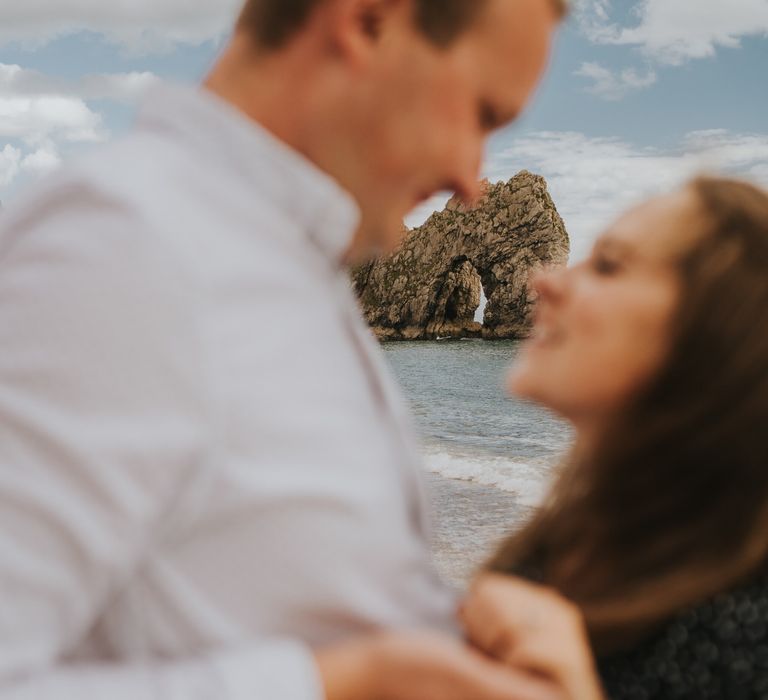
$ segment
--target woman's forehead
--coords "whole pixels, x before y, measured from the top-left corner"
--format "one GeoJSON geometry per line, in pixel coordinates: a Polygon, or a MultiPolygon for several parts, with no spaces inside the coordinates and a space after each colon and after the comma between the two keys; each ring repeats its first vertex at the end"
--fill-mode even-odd
{"type": "Polygon", "coordinates": [[[701,214],[695,193],[689,187],[655,197],[631,209],[616,221],[599,239],[598,246],[604,249],[608,248],[622,255],[656,259],[666,259],[680,254],[691,247],[702,229],[701,214]]]}

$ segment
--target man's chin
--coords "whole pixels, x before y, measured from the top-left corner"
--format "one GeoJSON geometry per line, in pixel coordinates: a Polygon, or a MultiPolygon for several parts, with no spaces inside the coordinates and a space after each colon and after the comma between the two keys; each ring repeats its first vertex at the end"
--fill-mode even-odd
{"type": "Polygon", "coordinates": [[[349,264],[358,265],[376,259],[387,257],[393,254],[398,248],[409,231],[400,219],[396,225],[373,227],[359,230],[346,256],[346,260],[349,264]]]}

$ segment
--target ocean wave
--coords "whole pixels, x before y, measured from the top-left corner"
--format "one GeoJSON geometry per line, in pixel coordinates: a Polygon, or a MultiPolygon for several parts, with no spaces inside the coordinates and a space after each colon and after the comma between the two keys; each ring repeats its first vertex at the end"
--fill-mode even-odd
{"type": "Polygon", "coordinates": [[[534,507],[540,504],[547,491],[554,465],[552,461],[544,458],[539,459],[519,460],[488,455],[472,455],[448,452],[442,449],[426,449],[424,456],[427,470],[448,478],[468,481],[495,488],[515,494],[520,505],[534,507]]]}

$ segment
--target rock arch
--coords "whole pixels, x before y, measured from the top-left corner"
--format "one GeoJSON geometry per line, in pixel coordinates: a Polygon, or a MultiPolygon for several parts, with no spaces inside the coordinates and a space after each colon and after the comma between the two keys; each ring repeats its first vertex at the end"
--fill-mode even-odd
{"type": "Polygon", "coordinates": [[[367,320],[379,338],[387,340],[432,339],[439,337],[481,337],[489,339],[525,337],[530,332],[532,304],[529,282],[531,274],[545,266],[567,264],[570,246],[567,233],[542,177],[523,171],[506,183],[484,184],[482,198],[470,208],[453,199],[442,212],[433,214],[425,224],[408,232],[394,256],[367,264],[353,273],[353,280],[367,320]],[[482,325],[474,320],[481,298],[481,290],[487,299],[482,325]]]}
{"type": "Polygon", "coordinates": [[[427,311],[427,321],[425,331],[426,337],[452,337],[481,336],[482,325],[474,321],[475,314],[480,303],[482,286],[481,277],[471,261],[465,256],[459,256],[450,262],[443,274],[436,277],[436,286],[433,296],[434,302],[427,311]]]}

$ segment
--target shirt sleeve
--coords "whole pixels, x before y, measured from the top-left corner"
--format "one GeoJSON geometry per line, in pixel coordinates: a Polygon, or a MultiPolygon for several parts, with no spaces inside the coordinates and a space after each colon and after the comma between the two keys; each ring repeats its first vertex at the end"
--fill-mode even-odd
{"type": "Polygon", "coordinates": [[[145,245],[146,225],[127,205],[89,187],[58,184],[25,209],[5,213],[0,232],[0,700],[185,698],[317,700],[322,694],[311,651],[298,641],[254,640],[252,646],[174,662],[80,666],[70,662],[123,581],[128,581],[178,496],[200,468],[210,430],[204,359],[196,314],[195,287],[163,245],[145,245]]]}

